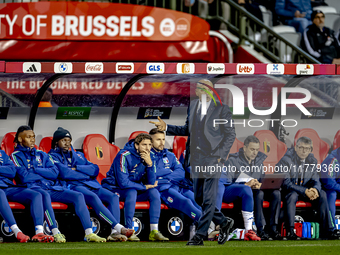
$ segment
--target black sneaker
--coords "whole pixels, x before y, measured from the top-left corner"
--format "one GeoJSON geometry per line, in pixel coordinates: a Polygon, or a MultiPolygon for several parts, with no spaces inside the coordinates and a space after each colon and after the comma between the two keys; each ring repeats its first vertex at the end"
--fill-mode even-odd
{"type": "Polygon", "coordinates": [[[220,226],[218,240],[218,244],[224,244],[226,242],[229,235],[229,233],[234,224],[234,220],[230,218],[226,217],[226,221],[223,222],[220,226]]]}
{"type": "Polygon", "coordinates": [[[202,246],[204,245],[203,240],[202,238],[197,235],[194,235],[192,239],[188,241],[186,245],[195,246],[202,246]]]}
{"type": "Polygon", "coordinates": [[[261,239],[263,241],[273,241],[273,238],[269,236],[266,232],[262,230],[262,231],[259,232],[258,235],[261,239]]]}
{"type": "Polygon", "coordinates": [[[270,238],[271,236],[272,240],[287,240],[287,239],[286,237],[282,237],[280,233],[277,231],[270,233],[270,238]]]}
{"type": "Polygon", "coordinates": [[[289,231],[287,234],[286,238],[288,239],[286,240],[301,240],[301,238],[300,237],[296,235],[294,231],[289,231]]]}
{"type": "Polygon", "coordinates": [[[334,230],[332,230],[328,232],[328,239],[331,240],[339,240],[340,238],[340,231],[336,229],[334,230]]]}

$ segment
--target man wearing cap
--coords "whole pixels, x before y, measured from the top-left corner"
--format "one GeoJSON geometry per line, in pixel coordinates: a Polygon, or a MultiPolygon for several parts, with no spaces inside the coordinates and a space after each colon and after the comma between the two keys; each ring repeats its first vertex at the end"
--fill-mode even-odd
{"type": "Polygon", "coordinates": [[[339,42],[335,36],[333,30],[329,28],[324,26],[325,16],[323,12],[319,10],[314,10],[311,16],[313,23],[303,32],[301,43],[301,47],[307,52],[322,63],[327,64],[340,64],[340,47],[339,42]]]}
{"type": "Polygon", "coordinates": [[[111,235],[106,239],[109,241],[126,241],[135,231],[131,229],[127,229],[119,223],[120,217],[119,199],[117,195],[102,187],[96,179],[99,172],[99,168],[97,165],[90,162],[85,158],[83,153],[75,151],[71,145],[72,137],[69,131],[60,127],[54,132],[50,153],[60,173],[59,179],[67,183],[67,186],[72,190],[82,193],[84,196],[86,203],[91,206],[99,217],[111,225],[112,227],[111,235]],[[103,205],[102,201],[108,204],[108,209],[103,205]]]}
{"type": "Polygon", "coordinates": [[[195,200],[198,205],[202,207],[202,215],[198,223],[197,231],[195,235],[186,245],[203,245],[203,239],[206,235],[210,225],[211,221],[220,226],[220,231],[218,239],[218,244],[224,244],[228,238],[229,232],[233,224],[233,220],[224,216],[216,206],[216,199],[218,188],[219,179],[221,175],[221,171],[217,170],[222,168],[234,141],[236,136],[234,127],[230,125],[232,115],[228,106],[212,100],[213,92],[213,85],[211,81],[205,79],[197,81],[195,93],[199,98],[190,102],[187,118],[184,126],[167,125],[164,121],[158,118],[159,122],[150,121],[161,131],[166,131],[166,135],[173,135],[188,136],[186,150],[185,169],[188,165],[189,160],[191,167],[191,174],[193,178],[195,200]],[[214,119],[227,120],[229,125],[225,124],[221,125],[214,125],[214,119]],[[207,168],[216,169],[216,171],[206,171],[207,168]],[[206,108],[206,114],[202,114],[204,108],[206,108]]]}

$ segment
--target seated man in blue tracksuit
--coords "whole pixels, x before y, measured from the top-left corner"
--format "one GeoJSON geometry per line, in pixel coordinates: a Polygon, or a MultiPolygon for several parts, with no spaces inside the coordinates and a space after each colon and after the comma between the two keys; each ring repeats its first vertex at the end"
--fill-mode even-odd
{"type": "MultiPolygon", "coordinates": [[[[152,157],[153,152],[151,152],[151,136],[147,134],[143,133],[137,136],[134,140],[130,140],[120,152],[116,156],[106,177],[102,181],[102,186],[107,189],[115,193],[118,193],[120,197],[125,203],[124,207],[125,223],[127,228],[132,229],[132,220],[135,210],[136,201],[150,201],[150,206],[149,212],[150,218],[150,230],[149,241],[168,241],[169,239],[163,236],[158,230],[158,225],[160,214],[161,201],[159,192],[155,187],[157,186],[156,175],[156,166],[152,157]]],[[[139,241],[138,237],[134,237],[131,241],[139,241]]]]}
{"type": "Polygon", "coordinates": [[[39,192],[42,196],[45,218],[53,234],[54,241],[59,242],[66,242],[65,236],[59,232],[55,218],[54,212],[51,205],[51,201],[73,204],[77,215],[80,219],[85,230],[85,240],[89,242],[105,242],[106,240],[93,233],[89,212],[85,202],[84,197],[81,193],[69,190],[65,187],[61,185],[57,179],[59,173],[58,169],[55,165],[53,160],[49,155],[42,151],[35,149],[35,135],[32,129],[28,126],[20,126],[17,131],[14,142],[17,144],[14,151],[11,156],[13,161],[16,166],[17,172],[16,180],[17,184],[39,192]]]}
{"type": "Polygon", "coordinates": [[[297,141],[295,147],[288,149],[286,153],[278,163],[277,166],[284,172],[288,172],[282,186],[283,190],[284,198],[283,202],[287,217],[286,221],[287,239],[293,240],[297,240],[301,239],[294,233],[294,227],[296,207],[296,203],[298,200],[309,201],[318,212],[321,234],[324,238],[328,237],[330,239],[339,239],[338,233],[334,230],[334,226],[329,211],[326,192],[322,190],[317,169],[317,160],[312,153],[313,148],[313,144],[311,139],[307,137],[300,137],[297,141]]]}
{"type": "Polygon", "coordinates": [[[339,165],[340,157],[340,148],[332,151],[322,163],[321,166],[321,179],[322,188],[326,191],[327,197],[330,213],[331,211],[332,220],[335,230],[335,217],[336,207],[335,203],[337,198],[340,193],[340,163],[339,165]]]}
{"type": "MultiPolygon", "coordinates": [[[[36,230],[39,228],[39,232],[37,234],[43,233],[43,216],[42,201],[41,196],[39,193],[25,189],[20,187],[16,187],[12,181],[16,173],[16,169],[13,163],[10,159],[8,155],[2,150],[0,150],[0,213],[2,217],[6,222],[10,228],[14,233],[18,241],[23,243],[29,241],[30,237],[25,235],[18,227],[8,202],[7,197],[12,201],[30,205],[32,216],[33,217],[36,230]]],[[[33,240],[44,240],[48,237],[43,234],[45,238],[40,238],[36,235],[33,240]]]]}
{"type": "Polygon", "coordinates": [[[217,208],[221,208],[222,200],[227,203],[229,203],[240,199],[242,204],[242,213],[246,231],[245,240],[253,240],[258,241],[259,237],[263,240],[280,240],[281,236],[276,229],[278,224],[281,201],[281,194],[279,190],[270,190],[266,191],[260,190],[261,180],[264,176],[263,163],[267,156],[263,153],[259,152],[260,142],[257,137],[251,135],[246,138],[244,142],[244,147],[240,149],[238,153],[230,154],[219,182],[219,188],[217,198],[217,208]],[[265,197],[270,203],[270,223],[269,236],[264,230],[266,223],[263,212],[263,202],[265,197]],[[248,176],[253,179],[247,182],[240,182],[237,179],[240,175],[242,171],[248,176]],[[253,212],[255,212],[255,221],[258,236],[252,231],[253,212]]]}
{"type": "Polygon", "coordinates": [[[163,202],[170,208],[178,209],[193,219],[197,223],[202,214],[200,205],[199,207],[194,199],[194,194],[186,183],[185,180],[185,171],[181,164],[173,153],[164,148],[165,142],[165,133],[155,128],[149,131],[152,138],[152,151],[154,155],[156,166],[156,175],[158,183],[157,189],[159,190],[163,202]]]}
{"type": "Polygon", "coordinates": [[[111,234],[107,238],[108,241],[126,241],[135,231],[131,229],[127,229],[120,224],[119,225],[120,215],[119,199],[117,195],[102,187],[96,179],[99,172],[99,168],[97,165],[90,162],[85,158],[83,153],[75,151],[71,145],[72,137],[69,131],[60,127],[54,132],[50,153],[60,173],[58,179],[67,183],[68,187],[72,190],[82,193],[84,196],[86,203],[93,208],[98,216],[112,226],[111,234]],[[107,209],[102,202],[103,200],[109,207],[107,209]]]}

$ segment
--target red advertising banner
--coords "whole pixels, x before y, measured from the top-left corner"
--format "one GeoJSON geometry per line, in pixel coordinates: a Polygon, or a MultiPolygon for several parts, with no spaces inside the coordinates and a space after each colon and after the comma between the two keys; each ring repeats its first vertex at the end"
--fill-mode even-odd
{"type": "MultiPolygon", "coordinates": [[[[63,78],[57,80],[49,87],[53,89],[53,95],[74,95],[78,94],[83,95],[89,94],[90,95],[118,95],[127,82],[125,79],[115,78],[103,81],[83,78],[81,81],[72,79],[63,78]]],[[[128,94],[131,95],[186,95],[190,92],[189,86],[175,86],[174,84],[170,84],[166,82],[145,82],[139,81],[133,85],[128,94]]],[[[38,78],[32,78],[27,80],[17,79],[13,77],[0,80],[0,89],[11,94],[35,94],[37,90],[42,86],[45,81],[38,78]]]]}
{"type": "Polygon", "coordinates": [[[99,3],[85,2],[80,3],[76,2],[38,2],[36,3],[14,3],[0,4],[0,20],[1,24],[0,39],[59,40],[80,40],[103,41],[114,41],[118,40],[131,41],[176,41],[189,40],[202,41],[208,39],[209,24],[204,20],[192,15],[167,9],[129,4],[99,3]]]}

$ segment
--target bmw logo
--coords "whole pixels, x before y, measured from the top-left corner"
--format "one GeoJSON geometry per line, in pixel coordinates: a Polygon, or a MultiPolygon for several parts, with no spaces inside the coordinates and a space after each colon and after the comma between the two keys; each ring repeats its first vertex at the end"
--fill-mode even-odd
{"type": "Polygon", "coordinates": [[[295,215],[295,222],[304,222],[304,219],[299,215],[295,215]]]}
{"type": "Polygon", "coordinates": [[[3,235],[8,237],[14,235],[14,233],[4,219],[1,224],[1,231],[3,234],[3,235]]]}
{"type": "Polygon", "coordinates": [[[68,68],[66,63],[61,63],[59,66],[59,71],[62,73],[68,72],[67,71],[68,68]]]}
{"type": "Polygon", "coordinates": [[[135,235],[137,235],[138,236],[142,230],[142,224],[140,220],[138,218],[134,217],[133,218],[133,228],[135,231],[135,235]]]}
{"type": "Polygon", "coordinates": [[[178,217],[172,217],[168,222],[168,229],[169,233],[175,236],[176,236],[182,233],[184,225],[182,219],[178,217]]]}
{"type": "Polygon", "coordinates": [[[98,219],[94,217],[91,217],[90,219],[91,221],[93,233],[98,234],[100,230],[100,223],[98,219]]]}
{"type": "MultiPolygon", "coordinates": [[[[53,235],[52,232],[49,227],[46,221],[44,221],[43,226],[43,231],[45,235],[53,235]]],[[[59,227],[58,224],[57,220],[56,222],[57,228],[59,227]]]]}

